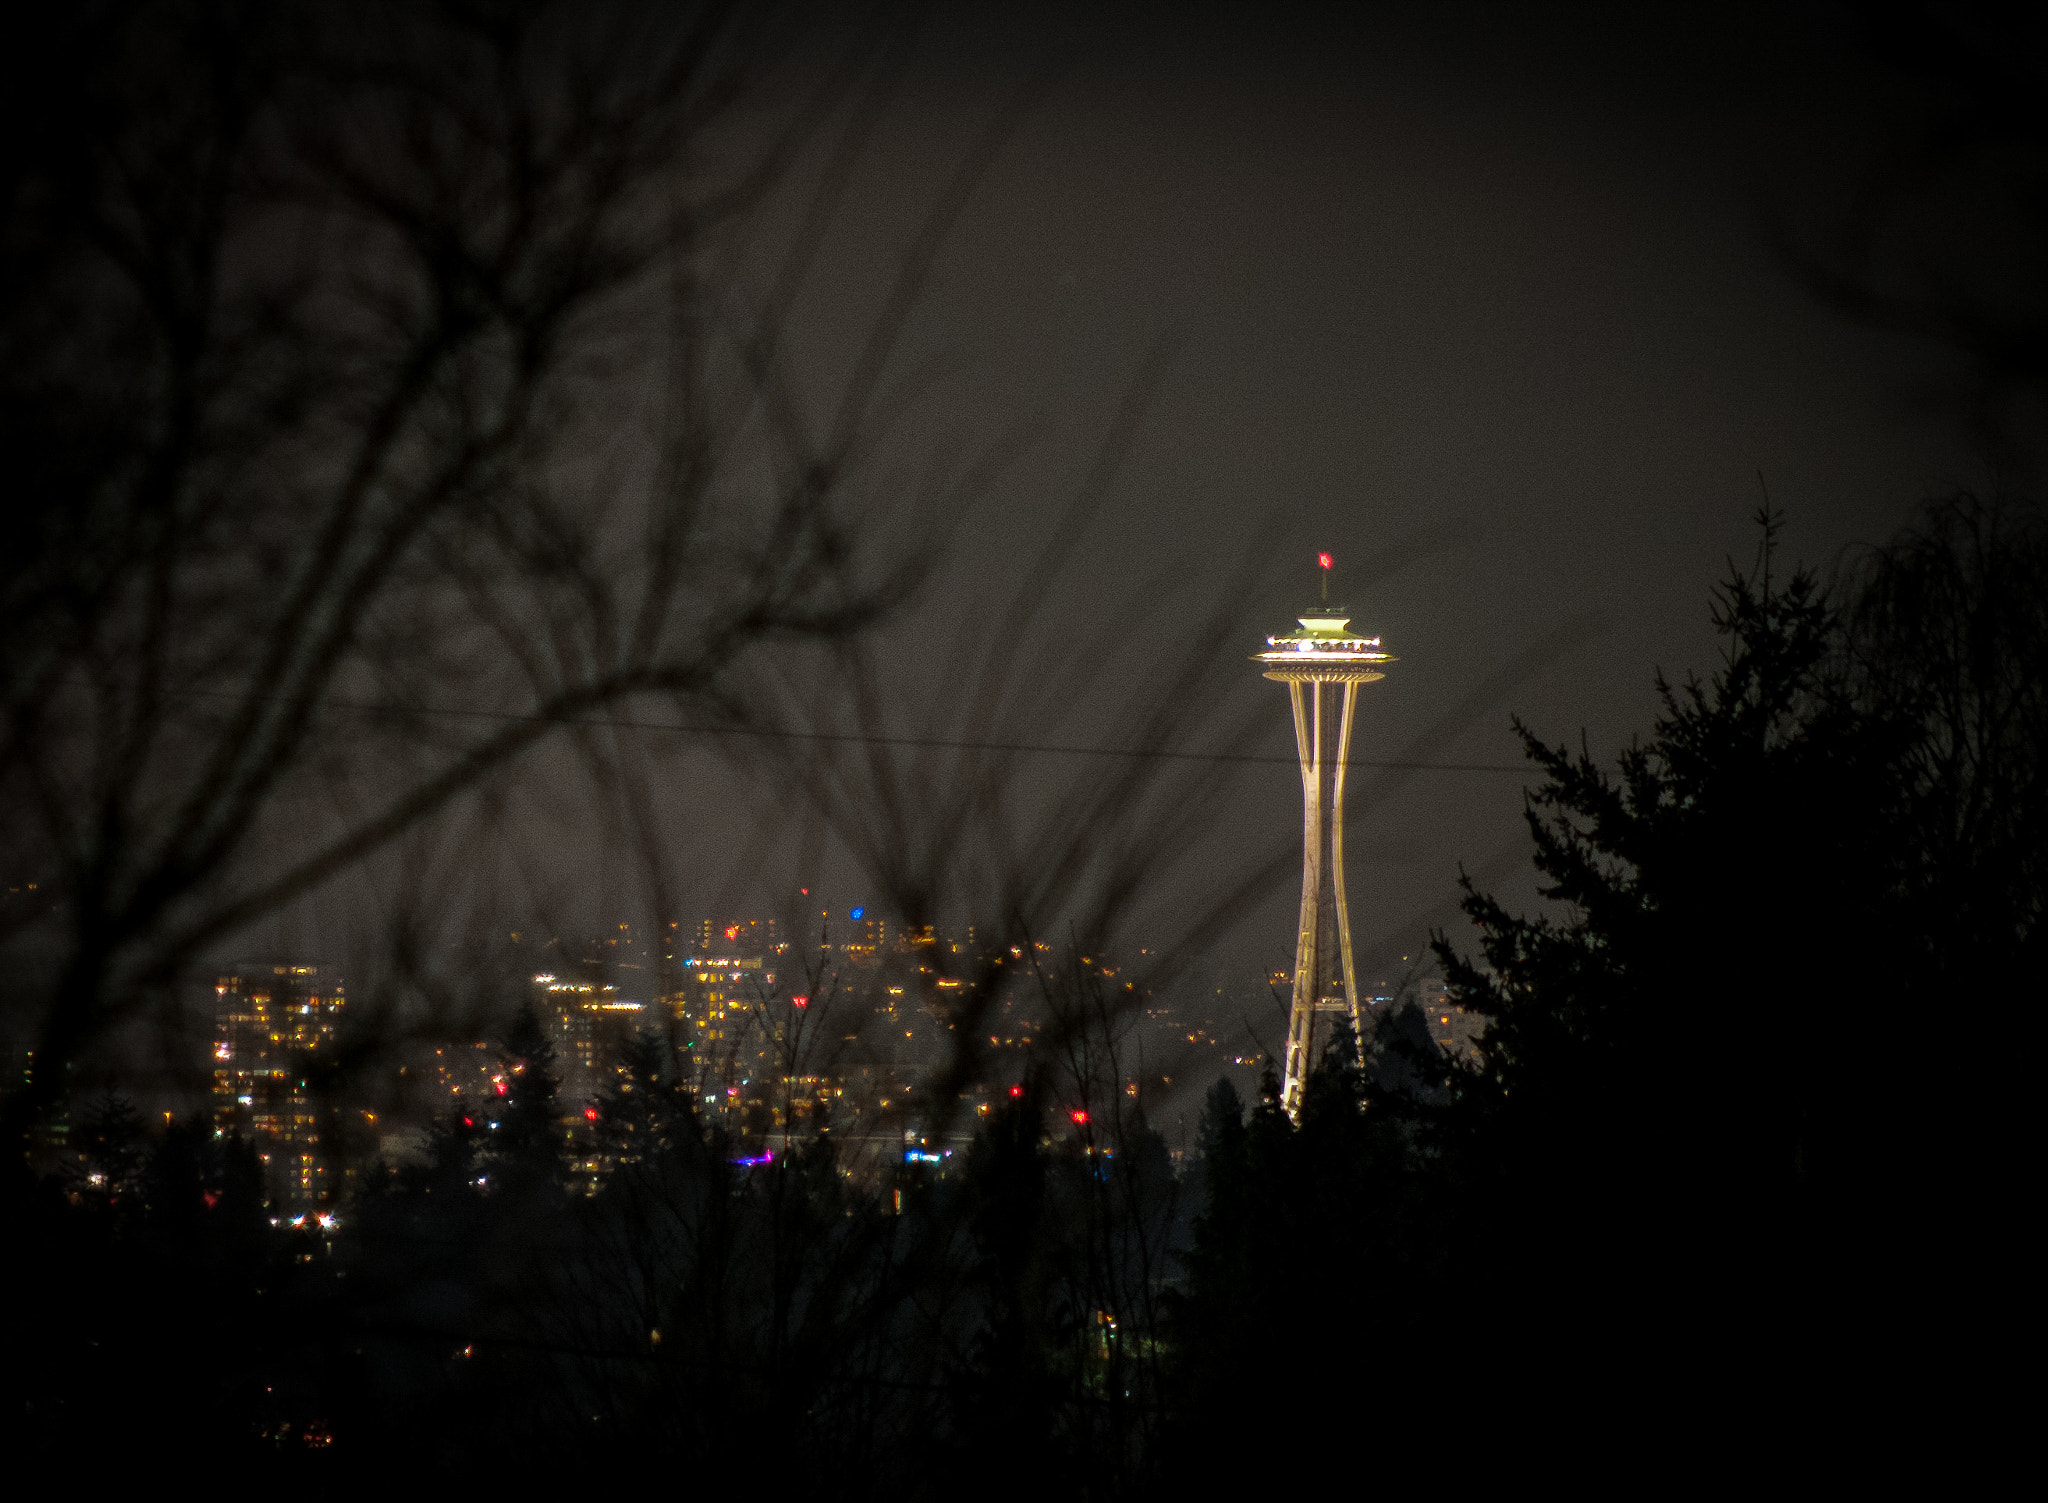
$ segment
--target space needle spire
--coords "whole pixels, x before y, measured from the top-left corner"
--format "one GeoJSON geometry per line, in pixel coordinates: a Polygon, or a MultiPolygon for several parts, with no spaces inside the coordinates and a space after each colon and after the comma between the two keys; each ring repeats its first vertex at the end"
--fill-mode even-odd
{"type": "Polygon", "coordinates": [[[1332,555],[1320,552],[1321,601],[1298,617],[1300,632],[1268,637],[1268,651],[1253,656],[1268,678],[1288,685],[1304,795],[1304,865],[1282,1099],[1289,1116],[1297,1117],[1319,1044],[1317,1019],[1331,1014],[1347,1014],[1357,1036],[1362,1038],[1343,862],[1343,806],[1346,767],[1358,686],[1383,679],[1382,665],[1396,660],[1381,649],[1381,639],[1350,633],[1348,610],[1328,604],[1332,555]]]}

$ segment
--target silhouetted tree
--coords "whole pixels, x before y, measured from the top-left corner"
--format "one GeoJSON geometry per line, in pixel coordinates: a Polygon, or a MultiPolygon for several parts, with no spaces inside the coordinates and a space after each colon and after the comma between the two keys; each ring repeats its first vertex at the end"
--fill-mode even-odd
{"type": "MultiPolygon", "coordinates": [[[[1431,1361],[1435,1242],[1415,1214],[1419,1172],[1408,1105],[1398,1096],[1375,1096],[1348,1021],[1332,1030],[1295,1124],[1282,1109],[1271,1063],[1264,1072],[1260,1100],[1242,1122],[1235,1092],[1222,1083],[1212,1092],[1202,1134],[1208,1201],[1186,1259],[1187,1275],[1166,1329],[1174,1356],[1168,1379],[1169,1421],[1157,1467],[1163,1490],[1256,1484],[1287,1447],[1311,1445],[1316,1412],[1364,1410],[1378,1387],[1366,1370],[1381,1363],[1397,1369],[1403,1384],[1422,1386],[1439,1370],[1431,1361]]],[[[1398,1452],[1377,1465],[1390,1476],[1402,1473],[1398,1452]]]]}
{"type": "Polygon", "coordinates": [[[517,1011],[503,1051],[504,1095],[492,1117],[491,1149],[499,1164],[553,1180],[561,1177],[568,1141],[558,1097],[560,1081],[555,1066],[553,1047],[530,1005],[517,1011]]]}
{"type": "Polygon", "coordinates": [[[1918,1266],[1908,1277],[1932,1305],[1931,1271],[1974,1258],[1981,1278],[2024,1278],[2027,1212],[2009,1188],[2027,1175],[2039,1023],[2026,999],[2048,967],[2048,765],[2048,518],[2031,502],[1959,494],[1934,500],[1891,544],[1870,553],[1849,573],[1842,669],[1863,712],[1898,727],[1882,856],[1901,922],[1884,936],[1886,969],[1918,1004],[1905,1018],[1868,1020],[1882,1042],[1878,1077],[1911,1081],[1912,1126],[1891,1144],[1897,1158],[1880,1193],[1905,1194],[1925,1210],[1904,1238],[1918,1266]]]}
{"type": "MultiPolygon", "coordinates": [[[[913,549],[882,527],[854,529],[849,485],[883,454],[875,388],[973,168],[936,213],[888,296],[830,423],[813,425],[785,365],[791,310],[886,86],[887,23],[812,68],[798,63],[803,16],[735,4],[441,6],[155,0],[50,11],[13,33],[0,84],[0,431],[11,473],[0,572],[0,829],[23,900],[0,906],[0,1029],[35,1052],[30,1077],[0,1099],[0,1130],[18,1140],[58,1099],[68,1066],[222,943],[453,808],[566,727],[595,764],[609,753],[590,720],[636,698],[717,716],[722,674],[763,642],[830,639],[869,624],[920,575],[942,526],[928,516],[913,549]],[[722,255],[785,186],[801,229],[749,244],[770,266],[758,293],[722,255]],[[790,181],[794,161],[825,139],[823,179],[790,181]]],[[[937,476],[918,504],[958,504],[991,473],[968,465],[937,476]]]]}
{"type": "Polygon", "coordinates": [[[151,1238],[158,1256],[212,1270],[217,1278],[225,1268],[249,1268],[254,1251],[270,1241],[262,1167],[254,1146],[237,1133],[221,1134],[203,1114],[194,1114],[169,1125],[149,1155],[143,1182],[151,1238]]]}
{"type": "Polygon", "coordinates": [[[101,1095],[80,1122],[77,1135],[78,1164],[75,1193],[97,1206],[110,1209],[135,1196],[145,1151],[143,1122],[131,1103],[109,1091],[101,1095]]]}
{"type": "Polygon", "coordinates": [[[953,1423],[959,1445],[976,1466],[997,1453],[1017,1456],[1026,1487],[1051,1487],[1063,1479],[1056,1449],[1058,1385],[1053,1369],[1061,1336],[1053,1289],[1055,1274],[1047,1232],[1049,1157],[1044,1140],[1044,1107],[1034,1091],[999,1103],[970,1146],[963,1192],[975,1256],[974,1276],[985,1310],[970,1362],[955,1378],[953,1423]]]}
{"type": "Polygon", "coordinates": [[[1961,1032],[1953,1008],[1974,980],[2016,976],[2011,963],[2038,940],[2039,878],[2022,831],[2038,832],[2038,742],[2026,739],[2039,605],[2016,610],[2030,624],[1991,627],[1998,593],[1953,588],[1944,608],[1900,616],[1905,601],[1936,605],[1921,583],[1985,565],[1944,503],[1837,605],[1809,572],[1773,577],[1775,522],[1766,516],[1759,568],[1731,578],[1716,596],[1724,662],[1708,679],[1658,687],[1664,708],[1648,738],[1622,752],[1616,774],[1522,730],[1530,756],[1546,773],[1527,816],[1554,916],[1518,917],[1468,886],[1466,911],[1481,931],[1482,964],[1439,935],[1435,947],[1460,1002],[1488,1019],[1476,1064],[1450,1073],[1450,1104],[1430,1118],[1428,1139],[1442,1163],[1454,1288],[1487,1301],[1495,1352],[1602,1374],[1595,1391],[1613,1395],[1643,1372],[1697,1400],[1732,1370],[1778,1395],[1811,1381],[1836,1394],[1880,1379],[1886,1352],[1942,1333],[1963,1219],[1900,1217],[1900,1204],[1951,1205],[1943,1181],[2007,1150],[1968,1131],[1977,1084],[1934,1041],[1961,1032]],[[1976,802],[1995,786],[2014,801],[1994,814],[1976,802]],[[1987,820],[1984,843],[1955,837],[1971,818],[1987,820]]]}

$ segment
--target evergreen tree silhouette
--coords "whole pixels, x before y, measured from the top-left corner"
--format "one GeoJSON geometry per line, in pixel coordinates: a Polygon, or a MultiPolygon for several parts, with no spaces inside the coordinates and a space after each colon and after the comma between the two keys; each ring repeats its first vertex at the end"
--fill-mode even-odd
{"type": "Polygon", "coordinates": [[[1052,1166],[1045,1142],[1044,1108],[1035,1089],[999,1103],[968,1149],[964,1192],[966,1221],[973,1248],[973,1274],[984,1312],[967,1367],[955,1378],[952,1422],[963,1480],[998,1456],[1012,1457],[1026,1486],[1050,1486],[1060,1477],[1053,1453],[1056,1384],[1051,1355],[1058,1338],[1051,1306],[1048,1214],[1052,1166]]]}
{"type": "Polygon", "coordinates": [[[1480,930],[1481,959],[1468,958],[1441,933],[1434,944],[1458,1002],[1488,1019],[1477,1062],[1449,1073],[1450,1103],[1431,1119],[1429,1141],[1440,1158],[1440,1237],[1460,1288],[1489,1298],[1486,1335],[1498,1355],[1580,1375],[1601,1395],[1639,1401],[1649,1372],[1694,1400],[1737,1370],[1766,1388],[1820,1365],[1839,1374],[1874,1340],[1864,1302],[1896,1269],[1883,1232],[1885,1171],[1911,1127],[1888,1105],[1918,999],[1892,960],[1913,919],[1898,890],[1896,755],[1911,733],[1888,706],[1859,703],[1840,667],[1841,618],[1809,571],[1772,578],[1778,520],[1764,514],[1759,567],[1732,575],[1715,597],[1724,661],[1707,680],[1657,684],[1662,709],[1648,737],[1622,751],[1615,772],[1517,726],[1545,781],[1529,798],[1528,823],[1552,916],[1523,917],[1466,884],[1465,912],[1480,930]]]}
{"type": "Polygon", "coordinates": [[[494,1157],[510,1171],[526,1175],[559,1177],[564,1167],[568,1140],[558,1101],[560,1079],[555,1069],[554,1050],[530,1004],[516,1014],[503,1050],[503,1097],[494,1115],[490,1146],[494,1157]]]}
{"type": "Polygon", "coordinates": [[[104,1210],[133,1209],[144,1159],[144,1125],[132,1103],[108,1091],[99,1097],[81,1121],[78,1139],[79,1163],[75,1179],[75,1191],[83,1200],[104,1210]]]}

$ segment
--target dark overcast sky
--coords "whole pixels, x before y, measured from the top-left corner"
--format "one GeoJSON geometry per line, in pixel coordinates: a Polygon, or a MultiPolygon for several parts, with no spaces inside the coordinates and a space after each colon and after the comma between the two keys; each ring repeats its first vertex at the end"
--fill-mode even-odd
{"type": "MultiPolygon", "coordinates": [[[[1362,561],[1387,542],[1455,524],[1434,553],[1348,590],[1362,628],[1383,633],[1403,662],[1369,697],[1356,751],[1387,756],[1534,643],[1592,611],[1601,635],[1522,681],[1497,709],[1438,753],[1447,761],[1514,761],[1510,709],[1549,734],[1610,748],[1652,714],[1651,672],[1711,666],[1706,593],[1731,553],[1748,558],[1760,475],[1790,518],[1790,550],[1816,564],[1891,531],[1930,487],[1981,478],[1967,443],[1917,393],[1949,370],[1942,352],[1851,328],[1794,285],[1764,233],[1769,216],[1825,204],[1917,115],[1913,88],[1863,60],[1854,27],[1826,12],[1543,7],[1546,19],[1457,4],[1391,8],[1377,18],[1247,7],[1016,7],[939,13],[847,238],[901,234],[903,207],[1048,51],[1068,61],[987,177],[943,261],[916,343],[959,358],[966,376],[920,420],[982,432],[997,414],[1047,413],[1058,440],[1005,493],[1013,527],[1036,526],[1155,339],[1177,340],[1169,370],[1099,532],[1094,598],[1126,607],[1120,584],[1162,566],[1223,586],[1249,538],[1306,567],[1319,546],[1362,561]]],[[[1407,934],[1446,901],[1458,861],[1481,864],[1516,838],[1517,779],[1438,775],[1413,778],[1379,807],[1354,811],[1354,890],[1380,930],[1407,934]]],[[[1227,815],[1286,828],[1299,820],[1296,780],[1276,767],[1227,815]]],[[[1284,951],[1290,895],[1281,892],[1249,933],[1251,949],[1284,951]]],[[[1283,585],[1243,621],[1247,653],[1296,605],[1283,585]]],[[[1272,751],[1288,746],[1281,692],[1272,688],[1272,751]]],[[[1020,555],[990,545],[979,566],[1020,555]]]]}
{"type": "MultiPolygon", "coordinates": [[[[1079,628],[1151,609],[1142,582],[1170,575],[1193,601],[1228,594],[1250,547],[1275,565],[1245,605],[1239,661],[1292,614],[1322,547],[1353,567],[1345,586],[1360,629],[1383,634],[1401,664],[1367,695],[1354,753],[1390,757],[1536,644],[1591,618],[1589,639],[1522,674],[1434,755],[1449,762],[1518,762],[1508,716],[1608,752],[1653,715],[1652,674],[1711,667],[1708,592],[1730,556],[1750,557],[1760,477],[1789,518],[1788,550],[1820,566],[1893,530],[1930,489],[1984,478],[1962,428],[1926,399],[1955,369],[1944,351],[1851,327],[1796,287],[1765,233],[1772,213],[1814,220],[1923,109],[1917,86],[1871,63],[1841,12],[1791,7],[1487,7],[1451,4],[1323,11],[1264,6],[943,6],[934,13],[802,313],[816,391],[826,393],[891,261],[968,139],[1051,57],[1060,68],[984,177],[945,250],[904,350],[904,368],[943,360],[947,375],[905,424],[909,441],[988,443],[1010,423],[1036,421],[1041,439],[963,534],[963,547],[918,624],[950,631],[975,603],[1010,590],[1027,544],[1056,514],[1149,350],[1169,339],[1173,352],[1127,465],[1061,595],[1079,628]],[[1429,541],[1400,567],[1359,575],[1390,541],[1429,541]]],[[[1446,914],[1460,861],[1478,869],[1519,849],[1519,778],[1426,773],[1353,811],[1352,887],[1360,932],[1403,951],[1446,914]]],[[[698,904],[755,902],[725,780],[697,759],[673,780],[678,829],[707,846],[698,904]]],[[[1298,831],[1299,781],[1277,765],[1250,773],[1214,819],[1237,846],[1298,831]]],[[[1222,947],[1229,967],[1285,964],[1293,894],[1284,881],[1222,947]]],[[[1242,663],[1248,693],[1269,695],[1271,753],[1291,750],[1282,694],[1242,663]]],[[[1109,735],[1101,726],[1016,726],[1020,737],[1109,735]]],[[[1517,902],[1532,893],[1525,862],[1495,884],[1517,902]]]]}

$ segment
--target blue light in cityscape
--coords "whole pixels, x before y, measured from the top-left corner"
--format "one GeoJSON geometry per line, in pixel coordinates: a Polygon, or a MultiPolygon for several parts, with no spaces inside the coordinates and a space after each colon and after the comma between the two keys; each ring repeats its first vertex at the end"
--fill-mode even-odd
{"type": "Polygon", "coordinates": [[[863,906],[856,906],[850,910],[850,919],[858,921],[864,917],[865,910],[863,906]]]}

